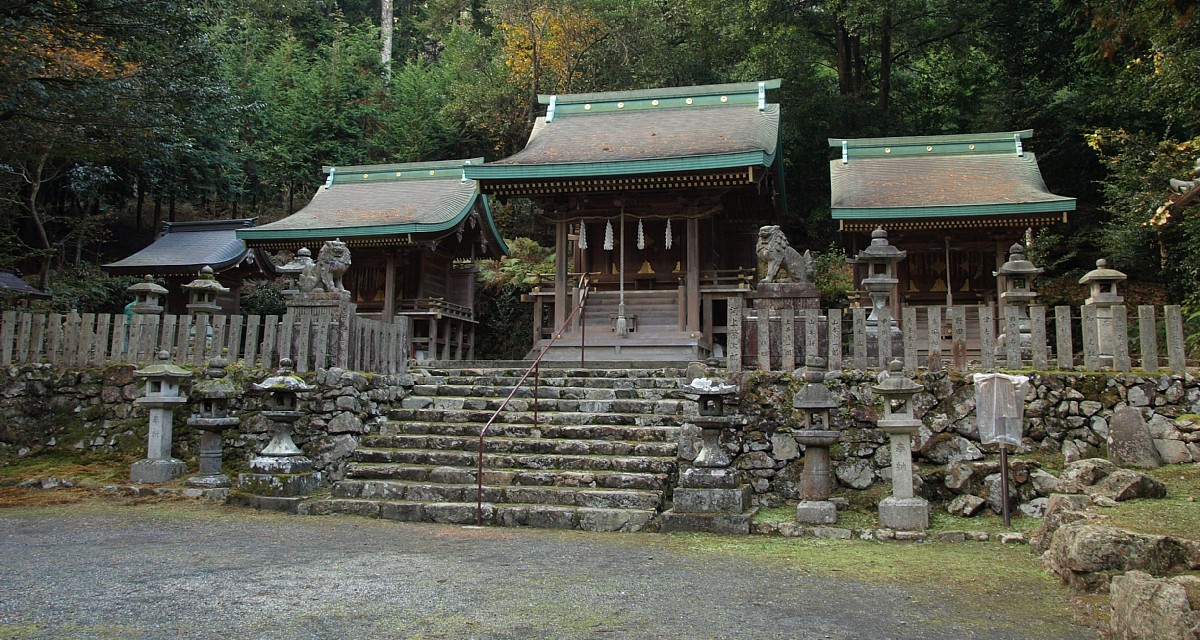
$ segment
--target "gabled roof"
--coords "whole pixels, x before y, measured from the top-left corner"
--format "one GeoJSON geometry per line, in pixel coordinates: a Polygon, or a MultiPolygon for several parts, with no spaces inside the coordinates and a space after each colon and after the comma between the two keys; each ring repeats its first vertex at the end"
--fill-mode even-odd
{"type": "Polygon", "coordinates": [[[1058,214],[1076,209],[1075,199],[1050,193],[1041,176],[1035,154],[1024,151],[1022,140],[1032,137],[1032,130],[999,133],[863,139],[829,139],[829,146],[843,150],[841,157],[830,162],[831,202],[833,219],[864,221],[929,218],[1058,214]]]}
{"type": "Polygon", "coordinates": [[[241,264],[251,252],[236,234],[238,229],[253,228],[256,218],[244,219],[164,223],[164,233],[151,244],[125,259],[103,265],[108,272],[130,274],[195,275],[206,265],[218,272],[241,264]]]}
{"type": "Polygon", "coordinates": [[[31,298],[48,299],[52,297],[51,294],[36,288],[25,282],[17,272],[6,270],[0,270],[0,293],[14,295],[19,298],[31,298]]]}
{"type": "Polygon", "coordinates": [[[780,80],[759,82],[538,97],[547,107],[547,114],[537,119],[525,149],[505,159],[466,168],[467,177],[482,180],[541,179],[714,170],[753,166],[768,167],[774,163],[779,139],[779,105],[766,103],[765,91],[779,87],[780,80]]]}
{"type": "Polygon", "coordinates": [[[453,160],[433,162],[332,167],[323,167],[328,179],[306,207],[279,221],[238,232],[238,237],[256,245],[273,240],[367,239],[448,232],[463,222],[478,205],[486,222],[485,227],[490,233],[493,247],[506,254],[507,248],[496,229],[486,202],[480,198],[477,182],[463,178],[463,166],[482,163],[482,157],[470,160],[453,160]]]}

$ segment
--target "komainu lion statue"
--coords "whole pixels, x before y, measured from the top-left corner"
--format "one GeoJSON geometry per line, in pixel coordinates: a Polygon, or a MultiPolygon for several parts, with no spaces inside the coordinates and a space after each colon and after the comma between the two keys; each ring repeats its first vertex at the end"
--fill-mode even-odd
{"type": "Polygon", "coordinates": [[[324,291],[342,293],[347,292],[342,282],[342,278],[351,264],[351,254],[346,244],[339,239],[325,242],[318,254],[316,261],[306,265],[300,277],[299,286],[301,292],[324,291]]]}
{"type": "Polygon", "coordinates": [[[766,264],[765,274],[759,280],[763,283],[776,282],[781,268],[790,276],[783,282],[812,283],[815,273],[812,256],[808,250],[803,255],[791,247],[780,227],[776,225],[760,227],[756,251],[761,264],[766,264]]]}

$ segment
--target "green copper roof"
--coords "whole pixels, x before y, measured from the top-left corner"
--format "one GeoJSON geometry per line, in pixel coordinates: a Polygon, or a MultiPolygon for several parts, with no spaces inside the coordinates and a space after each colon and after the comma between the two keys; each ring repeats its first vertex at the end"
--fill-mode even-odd
{"type": "Polygon", "coordinates": [[[1075,210],[1075,199],[1050,193],[1041,176],[1035,154],[1024,151],[1020,141],[1031,137],[1031,130],[988,134],[863,139],[853,140],[829,139],[829,146],[842,149],[842,157],[830,161],[831,200],[832,214],[835,219],[933,218],[1061,212],[1075,210]]]}
{"type": "Polygon", "coordinates": [[[779,105],[765,103],[765,91],[779,87],[778,81],[542,97],[548,105],[547,115],[537,119],[525,149],[505,159],[465,169],[468,178],[483,180],[515,180],[680,172],[754,166],[771,166],[775,160],[779,135],[779,105]]]}
{"type": "Polygon", "coordinates": [[[481,164],[482,158],[469,160],[324,168],[329,178],[306,207],[279,221],[258,227],[238,231],[238,238],[253,241],[272,240],[370,237],[445,232],[462,222],[478,203],[493,241],[503,254],[508,250],[496,228],[486,201],[480,198],[477,182],[463,178],[463,169],[468,163],[481,164]]]}

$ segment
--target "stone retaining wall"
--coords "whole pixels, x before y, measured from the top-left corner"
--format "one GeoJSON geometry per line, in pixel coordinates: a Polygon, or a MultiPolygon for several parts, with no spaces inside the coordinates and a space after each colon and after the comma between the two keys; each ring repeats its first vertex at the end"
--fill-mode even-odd
{"type": "MultiPolygon", "coordinates": [[[[60,448],[145,455],[147,426],[146,410],[131,402],[142,394],[143,385],[133,376],[134,365],[114,365],[101,369],[57,370],[48,365],[11,366],[0,372],[0,459],[48,448],[60,448]]],[[[412,389],[413,379],[410,374],[378,375],[334,369],[305,375],[318,390],[301,397],[301,408],[307,415],[298,422],[293,439],[328,477],[341,479],[346,458],[364,434],[412,389]]],[[[224,457],[227,473],[237,470],[269,442],[273,428],[258,414],[263,398],[245,394],[232,402],[232,412],[243,420],[238,429],[226,431],[224,457]]],[[[193,460],[199,451],[199,433],[185,423],[192,409],[175,411],[173,453],[182,460],[193,460]]],[[[271,374],[230,366],[229,376],[243,391],[271,374]]],[[[184,392],[190,391],[190,383],[183,384],[184,392]]]]}
{"type": "MultiPolygon", "coordinates": [[[[1163,460],[1174,463],[1200,461],[1200,386],[1200,380],[1191,375],[1048,373],[1031,375],[1032,392],[1026,402],[1026,432],[1021,452],[1064,457],[1066,462],[1103,455],[1113,409],[1124,404],[1140,408],[1163,460]]],[[[925,423],[913,439],[918,490],[926,499],[946,501],[964,493],[987,494],[989,480],[998,468],[994,446],[981,447],[975,422],[973,385],[967,376],[937,372],[918,375],[915,380],[925,388],[914,397],[915,415],[925,423]]],[[[745,433],[726,432],[723,439],[743,480],[752,485],[756,504],[774,507],[801,496],[802,452],[789,433],[797,422],[790,400],[799,383],[791,374],[749,372],[738,378],[742,392],[735,410],[751,418],[745,433]]],[[[882,409],[870,388],[877,380],[863,371],[847,371],[826,381],[842,404],[831,416],[834,428],[844,431],[840,442],[830,450],[838,486],[861,490],[890,481],[890,456],[887,435],[873,426],[882,409]]],[[[1014,469],[1021,503],[1047,495],[1054,487],[1034,464],[1014,469]]],[[[695,447],[685,433],[682,457],[694,457],[695,447]]]]}

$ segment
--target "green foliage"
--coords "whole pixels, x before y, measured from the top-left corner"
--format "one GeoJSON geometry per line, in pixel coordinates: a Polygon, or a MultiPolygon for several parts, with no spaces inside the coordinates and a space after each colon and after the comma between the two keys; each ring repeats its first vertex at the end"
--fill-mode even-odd
{"type": "Polygon", "coordinates": [[[125,305],[133,301],[133,296],[126,289],[142,279],[132,276],[116,276],[105,273],[96,265],[89,263],[79,263],[54,274],[46,291],[54,296],[51,300],[37,300],[31,304],[32,309],[66,312],[119,314],[123,312],[125,305]]]}
{"type": "Polygon", "coordinates": [[[240,293],[240,310],[243,315],[283,315],[286,311],[286,299],[282,293],[284,285],[281,280],[252,280],[244,283],[240,293]]]}
{"type": "Polygon", "coordinates": [[[822,301],[822,308],[848,307],[850,293],[858,289],[853,280],[853,269],[847,262],[847,257],[843,249],[835,245],[831,245],[826,251],[812,251],[815,270],[814,280],[820,292],[822,301]]]}
{"type": "Polygon", "coordinates": [[[533,345],[533,309],[531,304],[522,301],[522,297],[529,293],[538,281],[538,274],[554,272],[554,255],[551,249],[545,248],[529,238],[520,237],[506,241],[510,249],[510,255],[499,260],[480,261],[478,278],[481,294],[476,304],[476,316],[479,320],[476,348],[479,358],[522,359],[533,345]]]}

